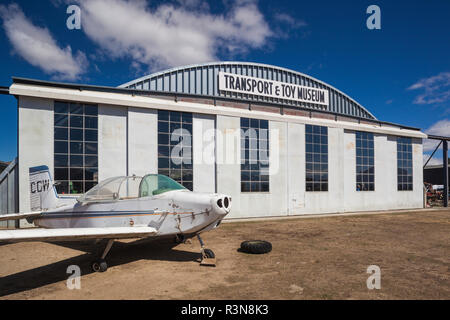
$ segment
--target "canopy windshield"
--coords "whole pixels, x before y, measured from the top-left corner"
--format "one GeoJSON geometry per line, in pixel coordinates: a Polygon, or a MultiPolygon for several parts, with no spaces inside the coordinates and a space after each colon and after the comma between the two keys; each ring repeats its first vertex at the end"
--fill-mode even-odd
{"type": "Polygon", "coordinates": [[[150,174],[145,176],[142,180],[140,188],[140,196],[142,197],[161,194],[169,191],[178,190],[188,190],[184,186],[178,183],[172,179],[166,176],[157,174],[150,174]]]}
{"type": "Polygon", "coordinates": [[[129,177],[123,176],[110,178],[100,183],[91,189],[78,199],[79,202],[102,202],[131,199],[155,195],[174,190],[181,190],[186,189],[185,187],[168,177],[163,175],[155,174],[149,174],[144,177],[134,176],[129,177]]]}

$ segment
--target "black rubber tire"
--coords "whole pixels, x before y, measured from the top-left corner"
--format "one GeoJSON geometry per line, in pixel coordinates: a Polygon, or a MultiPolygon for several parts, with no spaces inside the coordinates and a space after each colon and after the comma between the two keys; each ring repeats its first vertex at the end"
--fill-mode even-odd
{"type": "Polygon", "coordinates": [[[207,258],[215,258],[215,256],[214,252],[210,249],[204,249],[204,254],[205,254],[207,258]]]}
{"type": "Polygon", "coordinates": [[[97,260],[93,262],[92,261],[91,267],[94,272],[105,272],[108,268],[107,264],[105,260],[97,260]]]}
{"type": "Polygon", "coordinates": [[[272,245],[270,242],[262,240],[248,240],[250,241],[245,241],[241,243],[240,251],[243,252],[253,254],[262,254],[270,252],[272,249],[272,245]]]}

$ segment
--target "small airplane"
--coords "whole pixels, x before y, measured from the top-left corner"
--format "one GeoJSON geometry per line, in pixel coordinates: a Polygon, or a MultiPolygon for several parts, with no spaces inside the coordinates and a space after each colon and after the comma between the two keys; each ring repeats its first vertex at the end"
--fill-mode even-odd
{"type": "Polygon", "coordinates": [[[215,256],[213,251],[206,248],[199,234],[218,227],[224,217],[231,211],[231,197],[224,195],[192,192],[169,177],[158,174],[148,174],[144,176],[120,176],[107,179],[95,186],[80,197],[60,197],[57,193],[48,166],[29,167],[30,189],[30,202],[32,212],[0,215],[0,221],[23,219],[40,227],[16,230],[0,230],[0,242],[45,241],[79,241],[89,239],[109,239],[102,255],[90,264],[94,272],[104,272],[108,268],[105,258],[116,239],[135,238],[156,238],[173,237],[179,242],[183,242],[190,238],[197,236],[201,246],[202,265],[215,265],[215,256]]]}

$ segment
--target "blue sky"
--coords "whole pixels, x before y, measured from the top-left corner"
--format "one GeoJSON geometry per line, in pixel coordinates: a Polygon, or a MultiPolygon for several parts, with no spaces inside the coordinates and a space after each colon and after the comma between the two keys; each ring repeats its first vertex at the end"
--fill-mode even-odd
{"type": "MultiPolygon", "coordinates": [[[[0,8],[0,86],[10,86],[12,76],[110,86],[116,86],[149,73],[171,67],[193,63],[234,60],[258,62],[285,67],[308,74],[332,85],[349,95],[368,109],[380,120],[418,127],[429,133],[450,136],[450,1],[274,1],[228,0],[207,2],[199,0],[160,1],[98,0],[45,0],[39,1],[2,1],[0,8]],[[81,10],[81,30],[69,30],[66,26],[67,6],[77,4],[81,10]],[[370,30],[366,27],[367,7],[374,4],[381,8],[381,30],[370,30]]],[[[2,114],[0,118],[1,141],[0,146],[0,160],[9,161],[16,157],[17,103],[14,97],[0,95],[2,114]]],[[[433,143],[425,142],[427,154],[431,152],[433,143]]],[[[439,152],[434,162],[441,162],[439,152]]]]}

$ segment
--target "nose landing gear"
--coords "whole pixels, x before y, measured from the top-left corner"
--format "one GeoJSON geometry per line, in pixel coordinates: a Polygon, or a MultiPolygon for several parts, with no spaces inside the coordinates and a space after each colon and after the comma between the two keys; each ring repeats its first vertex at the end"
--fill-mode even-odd
{"type": "Polygon", "coordinates": [[[91,263],[91,267],[94,272],[105,272],[108,268],[107,262],[105,260],[106,255],[107,255],[111,248],[114,242],[114,239],[110,239],[107,244],[102,255],[100,259],[96,260],[91,263]]]}
{"type": "Polygon", "coordinates": [[[204,243],[199,234],[198,233],[197,237],[200,243],[201,247],[202,260],[200,264],[200,265],[205,266],[211,266],[215,267],[216,265],[216,258],[214,252],[210,249],[205,248],[205,247],[204,243]]]}

